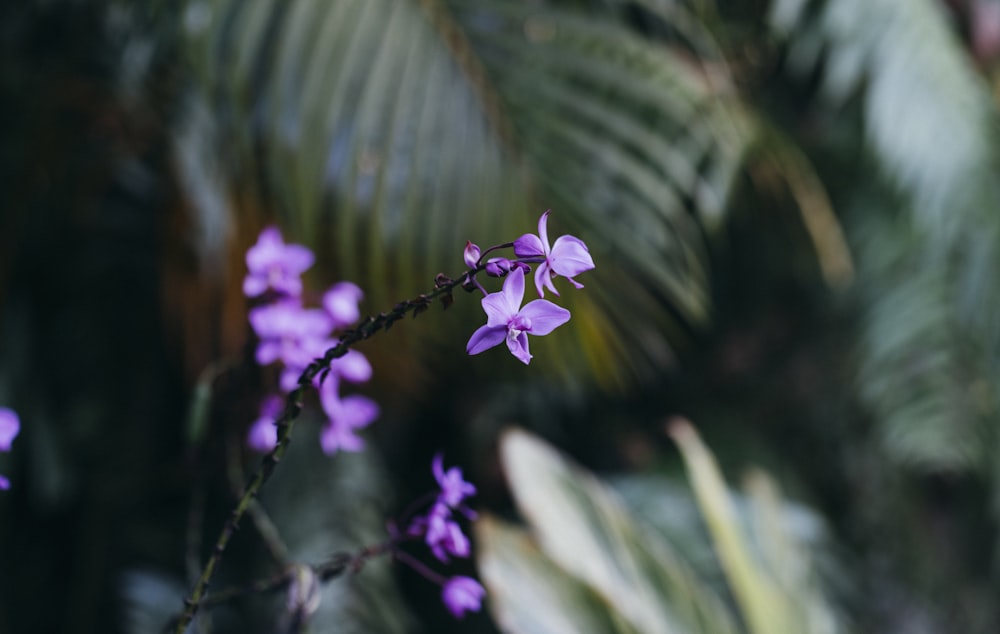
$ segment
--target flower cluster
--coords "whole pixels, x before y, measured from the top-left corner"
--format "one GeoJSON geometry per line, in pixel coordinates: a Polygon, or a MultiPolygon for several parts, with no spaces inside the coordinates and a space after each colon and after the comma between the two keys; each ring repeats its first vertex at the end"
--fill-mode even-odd
{"type": "MultiPolygon", "coordinates": [[[[475,513],[465,504],[465,500],[476,493],[475,486],[464,480],[461,468],[455,467],[444,470],[442,454],[437,454],[432,461],[432,471],[439,488],[426,514],[415,516],[406,528],[405,537],[411,539],[422,539],[437,559],[445,563],[450,562],[449,557],[467,558],[471,552],[470,542],[455,519],[454,512],[459,512],[470,520],[475,518],[475,513]]],[[[428,579],[442,585],[442,599],[447,609],[457,618],[462,618],[466,612],[479,610],[486,590],[476,580],[466,576],[457,576],[446,578],[407,558],[396,554],[399,559],[407,563],[428,579]]]]}
{"type": "Polygon", "coordinates": [[[440,490],[428,513],[413,520],[407,532],[413,536],[422,536],[436,558],[448,564],[449,555],[462,558],[470,556],[470,543],[453,517],[453,511],[458,511],[470,519],[474,519],[475,513],[462,502],[476,493],[475,486],[465,481],[459,468],[453,467],[445,471],[443,467],[443,456],[439,454],[432,460],[432,471],[438,483],[440,490]]]}
{"type": "MultiPolygon", "coordinates": [[[[281,367],[279,382],[281,391],[288,392],[296,388],[299,377],[308,365],[338,343],[333,333],[355,323],[360,317],[358,302],[364,297],[361,289],[349,282],[336,283],[322,297],[321,308],[304,307],[301,274],[314,263],[313,253],[303,245],[285,244],[278,228],[268,227],[262,231],[256,244],[248,250],[246,257],[248,272],[243,285],[244,294],[269,300],[250,310],[249,321],[259,340],[255,355],[258,363],[264,365],[279,363],[281,367]]],[[[325,453],[332,454],[338,451],[359,451],[365,444],[355,431],[370,424],[379,414],[378,404],[361,395],[340,395],[341,382],[361,383],[370,379],[373,370],[362,353],[350,349],[346,355],[333,361],[326,376],[319,375],[315,382],[328,421],[321,434],[320,442],[325,453]]],[[[263,452],[274,448],[278,436],[274,423],[281,411],[283,399],[272,394],[262,401],[258,420],[252,426],[248,435],[248,445],[263,452]]]]}
{"type": "Polygon", "coordinates": [[[549,210],[541,216],[538,225],[538,234],[524,234],[512,243],[493,247],[484,252],[475,244],[467,242],[463,255],[466,265],[477,272],[481,268],[494,277],[506,276],[501,291],[489,294],[471,277],[469,282],[483,291],[482,305],[487,317],[487,323],[474,332],[467,344],[467,352],[474,356],[505,341],[511,353],[526,365],[532,359],[527,335],[544,336],[569,320],[570,312],[543,298],[546,288],[559,297],[552,276],[563,276],[578,289],[584,287],[573,277],[596,267],[587,247],[578,237],[562,235],[550,246],[547,231],[549,210]],[[537,264],[534,281],[539,298],[522,307],[525,273],[530,272],[531,264],[537,264]],[[512,246],[517,259],[493,257],[483,262],[483,257],[496,250],[512,246]]]}
{"type": "MultiPolygon", "coordinates": [[[[0,407],[0,451],[6,452],[11,450],[11,446],[13,441],[20,431],[20,422],[16,413],[11,409],[0,407]]],[[[10,480],[0,474],[0,490],[6,490],[10,488],[10,480]]]]}

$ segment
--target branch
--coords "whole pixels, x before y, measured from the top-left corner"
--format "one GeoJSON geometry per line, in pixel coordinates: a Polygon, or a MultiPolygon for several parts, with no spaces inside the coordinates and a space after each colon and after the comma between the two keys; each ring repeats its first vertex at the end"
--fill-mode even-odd
{"type": "Polygon", "coordinates": [[[413,299],[400,302],[389,311],[380,313],[374,317],[369,316],[344,333],[337,345],[327,350],[322,358],[314,360],[300,375],[297,387],[288,394],[283,412],[275,422],[278,430],[276,446],[263,460],[247,484],[240,499],[221,530],[213,551],[191,593],[184,601],[185,607],[180,616],[167,627],[177,634],[183,634],[204,600],[210,582],[232,536],[238,528],[241,520],[287,451],[295,421],[303,408],[302,398],[318,376],[322,382],[328,372],[332,361],[345,355],[352,346],[371,337],[379,331],[387,331],[396,322],[410,312],[415,316],[428,309],[433,301],[440,298],[444,307],[449,307],[453,300],[452,291],[459,286],[466,286],[486,266],[480,263],[454,280],[440,273],[435,280],[435,287],[430,293],[422,294],[413,299]]]}

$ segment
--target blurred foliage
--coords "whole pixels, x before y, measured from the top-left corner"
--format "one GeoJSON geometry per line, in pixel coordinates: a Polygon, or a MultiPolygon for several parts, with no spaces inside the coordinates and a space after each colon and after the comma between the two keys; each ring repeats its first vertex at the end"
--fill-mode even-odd
{"type": "MultiPolygon", "coordinates": [[[[180,603],[187,561],[201,559],[230,505],[236,480],[254,462],[237,449],[267,377],[253,365],[242,293],[243,253],[267,222],[318,251],[307,285],[315,292],[340,278],[361,283],[371,313],[430,288],[436,272],[457,273],[463,241],[500,242],[533,230],[542,210],[553,208],[551,230],[586,239],[597,262],[584,291],[563,293],[574,317],[565,331],[532,344],[537,359],[527,370],[499,352],[469,360],[460,346],[482,317],[472,295],[366,343],[384,416],[372,429],[369,455],[328,461],[315,452],[310,421],[302,426],[293,458],[262,500],[297,561],[377,540],[381,523],[430,486],[429,457],[441,447],[481,487],[482,504],[501,517],[516,503],[534,533],[493,518],[480,526],[496,624],[483,615],[455,624],[441,607],[437,589],[413,574],[380,568],[326,585],[316,628],[386,631],[654,631],[669,624],[682,631],[999,631],[996,523],[1000,520],[1000,327],[997,105],[1000,83],[1000,9],[993,0],[313,0],[189,1],[36,0],[0,6],[0,403],[20,411],[25,430],[0,465],[15,487],[0,497],[0,631],[145,632],[180,603]],[[745,495],[730,494],[699,444],[680,434],[695,496],[661,421],[678,412],[696,421],[724,471],[757,463],[774,476],[751,476],[745,495]],[[529,427],[612,481],[624,500],[535,440],[497,440],[511,422],[529,427]],[[576,534],[578,561],[545,531],[576,534]],[[516,601],[531,601],[565,610],[517,611],[516,601]],[[802,505],[783,501],[774,482],[802,505]]],[[[274,570],[257,532],[247,526],[223,563],[221,583],[241,583],[274,570]]],[[[272,628],[281,619],[279,598],[234,606],[213,616],[216,631],[272,628]]]]}
{"type": "MultiPolygon", "coordinates": [[[[522,431],[508,431],[501,442],[502,461],[517,506],[529,524],[527,531],[490,516],[477,523],[479,567],[491,596],[491,608],[498,624],[506,632],[684,632],[827,633],[847,631],[819,583],[810,559],[824,556],[822,543],[792,533],[810,523],[794,522],[791,508],[784,508],[769,478],[758,471],[751,482],[748,517],[736,516],[732,499],[711,456],[687,422],[677,422],[672,432],[683,454],[710,538],[695,530],[699,522],[685,522],[684,529],[719,557],[702,560],[702,569],[691,568],[690,545],[680,554],[678,536],[662,535],[633,516],[611,488],[569,462],[552,447],[522,431]],[[720,564],[731,592],[705,584],[720,564]]],[[[667,499],[662,489],[650,491],[640,499],[643,507],[663,507],[667,499]]],[[[673,500],[672,509],[684,505],[673,500]]]]}

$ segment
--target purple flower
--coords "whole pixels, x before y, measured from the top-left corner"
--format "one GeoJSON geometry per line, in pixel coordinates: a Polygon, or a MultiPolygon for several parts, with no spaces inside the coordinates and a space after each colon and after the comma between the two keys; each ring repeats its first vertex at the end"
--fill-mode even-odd
{"type": "Polygon", "coordinates": [[[463,253],[463,258],[466,265],[470,268],[475,268],[477,265],[481,255],[481,248],[468,240],[463,253]]]}
{"type": "Polygon", "coordinates": [[[243,289],[245,296],[254,297],[263,294],[269,287],[280,293],[298,297],[302,292],[302,284],[300,275],[312,265],[314,260],[313,252],[301,245],[292,244],[286,245],[279,230],[275,227],[267,227],[261,233],[256,244],[247,251],[246,261],[249,272],[244,280],[243,289]]]}
{"type": "Polygon", "coordinates": [[[422,537],[436,558],[444,562],[448,562],[448,555],[459,557],[468,557],[471,551],[469,540],[464,534],[459,526],[453,519],[452,510],[459,510],[468,517],[474,517],[474,513],[462,504],[464,499],[475,494],[476,488],[470,483],[464,481],[461,470],[455,466],[445,471],[443,464],[442,454],[437,453],[432,461],[432,471],[441,489],[426,516],[415,516],[407,528],[406,534],[415,537],[422,537]]]}
{"type": "Polygon", "coordinates": [[[548,334],[557,327],[567,322],[571,316],[569,311],[543,299],[535,300],[520,308],[524,293],[524,274],[522,269],[514,268],[508,275],[500,292],[490,294],[482,299],[482,305],[487,315],[487,323],[474,332],[467,345],[468,354],[475,355],[495,346],[506,340],[508,348],[514,356],[527,365],[532,357],[529,351],[527,334],[539,336],[548,334]]]}
{"type": "Polygon", "coordinates": [[[346,380],[352,383],[360,383],[367,382],[371,377],[373,372],[370,363],[362,353],[350,348],[344,356],[335,359],[330,363],[331,372],[337,376],[346,380]]]}
{"type": "Polygon", "coordinates": [[[432,471],[441,489],[438,500],[447,507],[454,509],[458,507],[465,498],[473,495],[477,492],[475,486],[468,482],[464,481],[461,469],[457,467],[453,467],[445,471],[443,467],[443,454],[437,453],[432,461],[432,471]]]}
{"type": "Polygon", "coordinates": [[[339,378],[331,373],[320,387],[320,402],[329,420],[321,432],[320,443],[325,454],[332,455],[338,451],[357,452],[364,448],[364,441],[355,434],[356,430],[368,426],[379,416],[379,408],[376,402],[361,395],[350,395],[342,398],[339,393],[339,378]]]}
{"type": "Polygon", "coordinates": [[[593,260],[586,245],[578,238],[568,235],[560,236],[550,248],[547,233],[547,218],[550,212],[546,211],[540,218],[538,226],[539,234],[524,234],[514,242],[514,250],[517,257],[528,258],[544,257],[544,261],[539,264],[535,274],[535,285],[540,297],[544,297],[543,285],[559,297],[559,294],[552,281],[552,275],[560,275],[566,277],[577,289],[584,287],[572,277],[595,267],[593,260]]]}
{"type": "Polygon", "coordinates": [[[481,608],[481,603],[485,593],[483,586],[476,580],[466,576],[454,576],[443,585],[442,599],[447,609],[457,618],[462,619],[466,612],[478,612],[481,608]]]}
{"type": "Polygon", "coordinates": [[[490,258],[487,263],[485,270],[488,275],[494,277],[501,277],[511,270],[512,264],[509,259],[500,257],[496,258],[490,258]]]}
{"type": "Polygon", "coordinates": [[[277,444],[277,429],[275,422],[282,411],[283,401],[279,396],[270,395],[261,402],[259,417],[252,425],[248,431],[247,444],[254,450],[265,453],[274,449],[277,444]]]}
{"type": "Polygon", "coordinates": [[[360,310],[358,304],[365,295],[357,285],[347,281],[336,284],[323,295],[322,303],[328,314],[332,317],[334,328],[340,328],[352,325],[360,319],[360,310]]]}
{"type": "Polygon", "coordinates": [[[451,519],[451,512],[449,508],[439,502],[434,505],[426,519],[426,526],[425,541],[436,558],[445,563],[449,561],[448,555],[463,558],[468,557],[471,552],[470,542],[456,522],[451,519]]]}
{"type": "Polygon", "coordinates": [[[256,352],[256,361],[263,366],[279,360],[289,367],[302,369],[316,357],[323,353],[333,326],[331,319],[322,309],[304,309],[297,300],[290,299],[252,309],[249,314],[249,322],[260,339],[256,352]]]}
{"type": "MultiPolygon", "coordinates": [[[[20,430],[20,424],[18,415],[12,410],[4,407],[0,407],[0,451],[10,451],[14,439],[18,434],[20,430]]],[[[0,474],[0,490],[6,490],[10,488],[10,480],[0,474]]]]}

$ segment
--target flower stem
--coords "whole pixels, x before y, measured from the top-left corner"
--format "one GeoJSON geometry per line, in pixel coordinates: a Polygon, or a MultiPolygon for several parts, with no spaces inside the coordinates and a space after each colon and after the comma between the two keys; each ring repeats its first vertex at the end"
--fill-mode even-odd
{"type": "Polygon", "coordinates": [[[433,291],[396,304],[390,311],[365,318],[354,327],[344,332],[337,345],[327,350],[322,358],[314,360],[299,377],[298,386],[288,394],[283,411],[275,422],[277,429],[277,442],[275,448],[265,456],[245,487],[242,495],[223,526],[212,552],[190,594],[184,601],[184,610],[167,628],[177,634],[183,634],[204,601],[209,584],[233,535],[262,487],[268,480],[288,449],[294,424],[303,406],[302,399],[317,377],[324,378],[333,360],[344,356],[353,345],[369,338],[381,330],[387,331],[393,324],[410,312],[415,316],[428,309],[433,301],[440,298],[445,308],[451,304],[453,290],[484,269],[485,265],[478,265],[454,279],[438,274],[433,291]]]}

